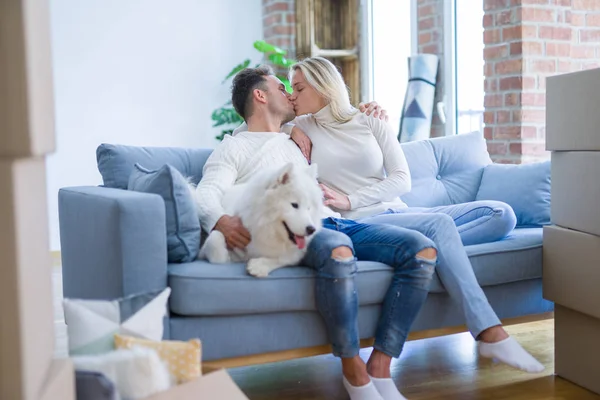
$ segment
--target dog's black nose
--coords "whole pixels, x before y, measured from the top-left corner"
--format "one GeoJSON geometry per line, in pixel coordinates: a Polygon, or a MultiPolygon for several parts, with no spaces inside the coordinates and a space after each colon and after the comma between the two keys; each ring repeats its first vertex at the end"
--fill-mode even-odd
{"type": "Polygon", "coordinates": [[[307,235],[310,235],[314,233],[316,229],[312,226],[308,226],[307,225],[306,230],[307,235]]]}

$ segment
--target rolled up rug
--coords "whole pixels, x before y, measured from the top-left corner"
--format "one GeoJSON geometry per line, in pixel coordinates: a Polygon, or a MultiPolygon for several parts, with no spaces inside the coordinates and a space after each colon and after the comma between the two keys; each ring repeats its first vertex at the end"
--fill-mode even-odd
{"type": "Polygon", "coordinates": [[[402,143],[407,142],[428,139],[430,135],[435,94],[436,84],[436,79],[438,71],[439,57],[433,54],[418,54],[408,58],[409,76],[401,118],[398,139],[402,143]]]}

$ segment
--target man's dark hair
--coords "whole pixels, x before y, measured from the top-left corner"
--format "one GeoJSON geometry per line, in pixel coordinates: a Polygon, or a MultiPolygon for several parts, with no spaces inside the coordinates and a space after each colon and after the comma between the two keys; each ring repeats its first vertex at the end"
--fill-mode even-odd
{"type": "Polygon", "coordinates": [[[254,89],[258,88],[266,91],[266,83],[265,76],[274,75],[273,70],[268,66],[264,65],[256,68],[246,68],[236,74],[232,83],[232,102],[233,106],[239,115],[245,120],[252,115],[252,93],[254,89]]]}

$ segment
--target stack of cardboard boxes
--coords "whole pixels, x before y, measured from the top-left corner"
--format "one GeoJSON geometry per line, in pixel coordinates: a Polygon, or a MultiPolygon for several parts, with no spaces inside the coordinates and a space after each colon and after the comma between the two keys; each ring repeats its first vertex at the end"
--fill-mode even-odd
{"type": "Polygon", "coordinates": [[[544,297],[555,302],[555,371],[557,375],[595,392],[600,393],[600,288],[600,69],[596,69],[552,77],[547,80],[546,104],[546,149],[552,151],[552,203],[551,210],[553,226],[544,228],[543,265],[543,283],[544,297]]]}
{"type": "Polygon", "coordinates": [[[69,360],[57,360],[53,358],[54,348],[51,272],[51,260],[49,251],[45,156],[54,151],[54,117],[48,0],[9,0],[0,2],[0,99],[0,252],[2,256],[0,268],[0,369],[0,398],[9,400],[72,400],[74,396],[74,383],[72,366],[69,360]]]}

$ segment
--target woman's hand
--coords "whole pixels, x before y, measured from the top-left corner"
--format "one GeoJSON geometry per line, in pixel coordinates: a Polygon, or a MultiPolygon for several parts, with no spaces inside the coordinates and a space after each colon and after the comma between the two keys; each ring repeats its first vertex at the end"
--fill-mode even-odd
{"type": "Polygon", "coordinates": [[[300,149],[302,153],[307,160],[310,165],[311,159],[312,143],[310,139],[301,129],[296,126],[295,125],[292,129],[290,136],[291,138],[297,145],[300,149]]]}
{"type": "Polygon", "coordinates": [[[346,211],[351,209],[351,205],[348,197],[334,190],[323,184],[319,185],[323,192],[325,200],[324,203],[325,206],[331,206],[342,211],[346,211]]]}
{"type": "Polygon", "coordinates": [[[367,115],[373,114],[373,118],[378,118],[387,122],[389,118],[385,109],[382,109],[375,101],[367,103],[359,103],[359,110],[367,115]]]}

